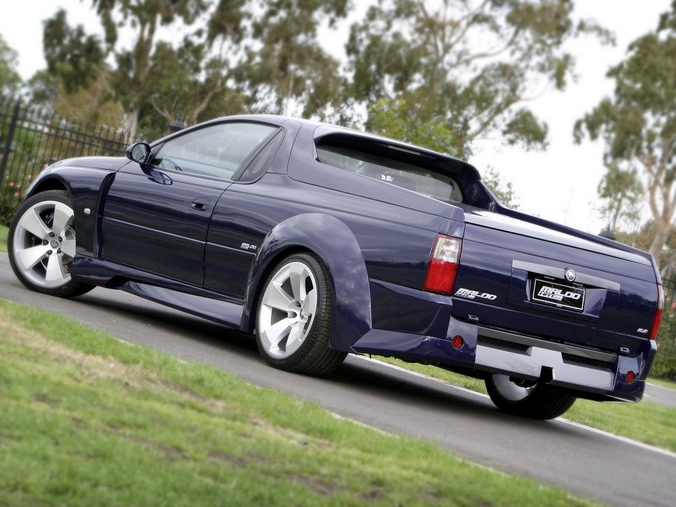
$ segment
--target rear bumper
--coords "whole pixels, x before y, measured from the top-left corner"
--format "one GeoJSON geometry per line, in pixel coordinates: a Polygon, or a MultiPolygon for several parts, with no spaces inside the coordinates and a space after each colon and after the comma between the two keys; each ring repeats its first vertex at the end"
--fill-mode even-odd
{"type": "Polygon", "coordinates": [[[487,328],[480,328],[475,356],[475,369],[492,373],[501,373],[529,380],[537,380],[567,389],[582,397],[603,398],[621,401],[639,401],[642,397],[645,386],[645,380],[656,351],[656,343],[647,340],[640,354],[633,356],[628,356],[594,350],[568,344],[549,342],[538,338],[487,328]],[[626,376],[631,372],[634,378],[630,383],[626,376]]]}
{"type": "Polygon", "coordinates": [[[656,351],[656,343],[648,339],[637,355],[627,356],[594,350],[574,345],[550,342],[537,337],[484,327],[458,320],[451,316],[445,338],[386,330],[373,329],[352,345],[353,351],[396,357],[407,361],[429,363],[452,369],[471,372],[478,376],[493,373],[506,374],[518,378],[543,382],[566,389],[576,396],[608,401],[638,401],[642,398],[647,375],[656,351]],[[456,335],[463,338],[462,346],[455,348],[452,341],[456,335]],[[627,375],[631,371],[635,378],[630,384],[627,380],[627,375]]]}

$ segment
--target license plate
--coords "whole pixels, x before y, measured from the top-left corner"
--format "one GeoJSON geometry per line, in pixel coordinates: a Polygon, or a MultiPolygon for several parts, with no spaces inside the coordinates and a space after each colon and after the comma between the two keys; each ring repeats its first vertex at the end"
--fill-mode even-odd
{"type": "Polygon", "coordinates": [[[584,310],[585,293],[585,289],[583,288],[566,285],[538,278],[534,280],[532,295],[532,300],[541,303],[580,312],[584,310]]]}

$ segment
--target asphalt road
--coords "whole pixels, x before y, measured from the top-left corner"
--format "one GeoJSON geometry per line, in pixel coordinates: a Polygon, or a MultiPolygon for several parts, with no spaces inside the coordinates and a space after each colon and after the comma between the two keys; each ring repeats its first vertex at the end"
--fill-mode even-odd
{"type": "Polygon", "coordinates": [[[268,367],[259,356],[253,339],[203,320],[138,298],[122,292],[97,288],[89,294],[70,300],[59,299],[30,292],[17,281],[10,269],[6,254],[0,254],[0,297],[60,313],[106,331],[123,340],[165,351],[186,360],[206,363],[233,373],[255,384],[291,392],[301,399],[317,402],[336,414],[391,433],[415,435],[432,440],[463,457],[498,470],[531,477],[543,483],[558,486],[580,496],[617,506],[672,506],[676,504],[676,454],[635,443],[559,419],[547,422],[533,421],[507,415],[497,411],[487,397],[360,357],[350,356],[336,374],[325,380],[290,374],[268,367]]]}

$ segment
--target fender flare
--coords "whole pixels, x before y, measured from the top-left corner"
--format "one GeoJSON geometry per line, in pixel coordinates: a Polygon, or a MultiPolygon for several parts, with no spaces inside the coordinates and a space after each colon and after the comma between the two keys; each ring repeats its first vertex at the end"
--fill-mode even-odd
{"type": "Polygon", "coordinates": [[[314,254],[325,268],[333,291],[334,311],[330,341],[331,348],[348,352],[352,351],[352,345],[372,328],[370,285],[365,263],[361,249],[354,235],[347,225],[335,217],[320,213],[309,213],[291,217],[275,226],[266,237],[259,249],[251,271],[242,319],[242,330],[252,333],[255,327],[257,304],[265,281],[274,267],[285,257],[299,251],[306,251],[314,254]]]}

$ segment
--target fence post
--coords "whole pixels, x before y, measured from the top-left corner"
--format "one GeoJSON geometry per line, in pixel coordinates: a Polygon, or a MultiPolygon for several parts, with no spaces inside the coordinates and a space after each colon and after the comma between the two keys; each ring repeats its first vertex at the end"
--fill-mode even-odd
{"type": "Polygon", "coordinates": [[[3,180],[6,167],[16,126],[18,122],[18,118],[20,110],[21,102],[19,98],[16,102],[8,133],[8,137],[5,143],[0,161],[0,185],[2,185],[3,180]]]}

